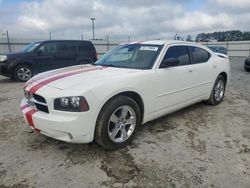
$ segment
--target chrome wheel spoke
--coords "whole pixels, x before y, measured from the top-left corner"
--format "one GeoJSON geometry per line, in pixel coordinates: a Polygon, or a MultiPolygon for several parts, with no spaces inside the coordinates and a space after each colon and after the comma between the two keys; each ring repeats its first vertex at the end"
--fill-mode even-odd
{"type": "Polygon", "coordinates": [[[121,113],[121,118],[124,118],[125,119],[128,113],[129,112],[127,108],[123,107],[125,108],[122,108],[121,113]]]}
{"type": "Polygon", "coordinates": [[[135,117],[131,116],[130,118],[126,120],[125,125],[128,125],[136,123],[135,122],[135,117]]]}
{"type": "Polygon", "coordinates": [[[116,123],[117,124],[119,120],[119,119],[114,113],[111,117],[110,121],[116,123]]]}
{"type": "Polygon", "coordinates": [[[122,130],[122,138],[124,141],[128,138],[128,134],[125,128],[125,126],[122,130]]]}
{"type": "Polygon", "coordinates": [[[120,130],[119,127],[115,126],[115,127],[111,132],[110,137],[114,139],[117,135],[120,130]]]}

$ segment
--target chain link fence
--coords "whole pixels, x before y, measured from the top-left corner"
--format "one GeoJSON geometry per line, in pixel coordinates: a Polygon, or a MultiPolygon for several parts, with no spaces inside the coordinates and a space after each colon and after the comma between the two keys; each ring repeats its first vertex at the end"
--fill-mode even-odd
{"type": "MultiPolygon", "coordinates": [[[[227,42],[204,42],[201,44],[206,45],[217,45],[226,47],[228,50],[228,55],[232,57],[246,57],[250,55],[250,41],[231,41],[227,42]]],[[[21,51],[24,47],[33,42],[43,40],[45,39],[29,39],[15,38],[1,37],[0,40],[0,53],[13,52],[21,51]]],[[[121,43],[128,41],[129,40],[112,40],[110,41],[108,37],[104,40],[91,40],[95,46],[98,54],[100,56],[102,55],[116,46],[121,43]]]]}

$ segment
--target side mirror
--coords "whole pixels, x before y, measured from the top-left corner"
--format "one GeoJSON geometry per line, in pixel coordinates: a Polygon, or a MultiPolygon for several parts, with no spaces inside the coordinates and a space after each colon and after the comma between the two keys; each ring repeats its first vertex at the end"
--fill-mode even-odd
{"type": "Polygon", "coordinates": [[[176,58],[167,58],[169,59],[164,59],[161,64],[160,67],[161,68],[165,68],[169,67],[178,66],[179,62],[180,61],[176,58]]]}

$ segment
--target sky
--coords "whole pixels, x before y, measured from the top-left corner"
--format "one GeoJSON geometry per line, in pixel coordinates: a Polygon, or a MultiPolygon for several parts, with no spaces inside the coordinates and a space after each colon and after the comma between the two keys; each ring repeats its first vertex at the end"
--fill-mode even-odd
{"type": "Polygon", "coordinates": [[[0,0],[0,32],[8,31],[10,36],[14,37],[33,38],[48,38],[51,31],[52,38],[80,39],[81,35],[86,39],[92,38],[92,30],[90,18],[95,17],[95,34],[96,38],[104,38],[108,35],[110,39],[127,39],[128,37],[132,40],[151,39],[173,39],[176,33],[181,36],[185,37],[190,34],[194,37],[197,33],[231,30],[235,30],[250,31],[250,0],[0,0]]]}

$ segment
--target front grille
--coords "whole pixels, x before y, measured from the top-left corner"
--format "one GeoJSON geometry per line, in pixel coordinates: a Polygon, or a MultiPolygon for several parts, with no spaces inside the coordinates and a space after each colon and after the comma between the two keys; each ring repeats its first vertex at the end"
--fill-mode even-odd
{"type": "Polygon", "coordinates": [[[45,99],[45,98],[39,95],[31,93],[27,91],[25,91],[25,97],[27,100],[29,106],[32,106],[37,108],[37,110],[47,113],[49,113],[49,112],[46,100],[45,99]]]}
{"type": "Polygon", "coordinates": [[[48,113],[49,113],[48,108],[49,107],[36,103],[35,103],[37,110],[42,111],[48,113]]]}
{"type": "Polygon", "coordinates": [[[36,94],[33,94],[34,99],[42,103],[45,103],[46,105],[46,99],[45,101],[44,97],[41,96],[36,94]]]}

